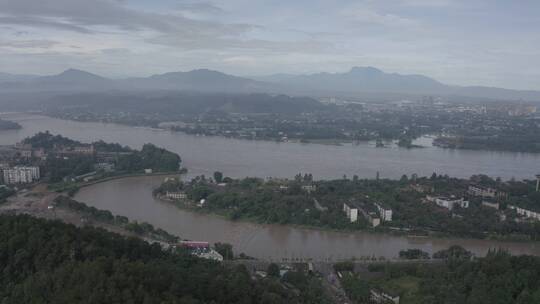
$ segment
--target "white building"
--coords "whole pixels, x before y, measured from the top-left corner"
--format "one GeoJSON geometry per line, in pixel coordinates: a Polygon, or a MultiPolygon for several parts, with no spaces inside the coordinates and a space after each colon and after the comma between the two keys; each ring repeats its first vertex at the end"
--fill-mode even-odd
{"type": "Polygon", "coordinates": [[[355,206],[350,206],[346,203],[344,203],[343,206],[343,210],[346,214],[347,218],[351,221],[349,222],[356,222],[358,219],[358,208],[355,206]]]}
{"type": "Polygon", "coordinates": [[[461,207],[462,208],[468,208],[470,203],[462,198],[459,199],[455,198],[427,196],[427,200],[433,202],[437,205],[446,209],[451,210],[457,206],[461,207]]]}
{"type": "Polygon", "coordinates": [[[167,191],[166,193],[166,197],[170,199],[185,199],[187,198],[187,194],[183,192],[171,192],[167,191]]]}
{"type": "Polygon", "coordinates": [[[486,200],[482,201],[482,206],[483,206],[496,209],[499,210],[500,206],[500,205],[501,204],[492,202],[488,201],[484,201],[486,200]]]}
{"type": "Polygon", "coordinates": [[[493,198],[502,197],[506,197],[507,195],[506,193],[490,187],[486,187],[478,185],[469,185],[468,189],[468,193],[471,195],[479,197],[486,197],[493,198]]]}
{"type": "Polygon", "coordinates": [[[3,170],[3,176],[5,184],[18,184],[31,183],[40,179],[40,174],[39,167],[25,167],[19,166],[3,170]]]}
{"type": "Polygon", "coordinates": [[[308,185],[303,185],[302,184],[301,189],[309,193],[316,191],[317,188],[316,185],[312,184],[308,185]]]}
{"type": "Polygon", "coordinates": [[[400,297],[399,295],[387,292],[377,289],[371,289],[370,292],[370,297],[373,302],[378,303],[390,303],[399,304],[400,302],[400,297]]]}
{"type": "Polygon", "coordinates": [[[517,214],[525,217],[537,220],[540,220],[540,213],[532,211],[522,208],[518,207],[514,205],[508,205],[508,208],[516,211],[517,214]]]}
{"type": "Polygon", "coordinates": [[[378,211],[381,219],[383,221],[392,221],[392,210],[389,208],[384,207],[382,204],[378,203],[374,203],[374,204],[378,211]]]}

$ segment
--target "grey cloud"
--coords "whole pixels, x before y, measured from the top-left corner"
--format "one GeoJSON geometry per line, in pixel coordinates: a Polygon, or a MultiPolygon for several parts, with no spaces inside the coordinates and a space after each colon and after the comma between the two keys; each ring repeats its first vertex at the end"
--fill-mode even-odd
{"type": "Polygon", "coordinates": [[[217,6],[209,2],[194,2],[190,3],[181,3],[176,5],[176,9],[194,12],[199,12],[217,14],[224,13],[224,10],[220,7],[217,6]]]}
{"type": "Polygon", "coordinates": [[[13,40],[11,41],[0,41],[0,47],[21,48],[50,48],[55,45],[59,43],[58,42],[49,40],[13,40]]]}
{"type": "MultiPolygon", "coordinates": [[[[124,6],[120,1],[100,0],[57,0],[53,1],[31,0],[0,0],[0,23],[36,26],[46,26],[81,32],[93,32],[88,26],[112,26],[124,30],[136,30],[149,29],[161,32],[173,32],[180,28],[184,28],[194,31],[200,30],[207,31],[212,28],[217,31],[223,27],[228,31],[231,26],[216,23],[193,20],[182,16],[174,15],[153,13],[135,10],[124,6]]],[[[191,5],[192,8],[202,9],[205,5],[191,5]]]]}
{"type": "Polygon", "coordinates": [[[275,53],[286,52],[318,53],[331,47],[329,44],[316,40],[288,41],[271,41],[259,39],[241,39],[233,37],[217,37],[214,35],[191,35],[187,32],[182,34],[172,34],[162,35],[146,40],[150,43],[164,45],[186,50],[206,49],[211,50],[222,49],[226,48],[229,49],[260,50],[271,51],[275,53]]]}
{"type": "MultiPolygon", "coordinates": [[[[46,27],[83,33],[96,33],[97,29],[92,26],[106,26],[127,31],[150,30],[156,32],[153,37],[145,39],[146,43],[164,45],[187,50],[202,49],[236,48],[257,49],[263,49],[277,51],[296,51],[311,52],[325,48],[325,44],[318,41],[312,37],[304,41],[287,42],[245,38],[249,32],[263,27],[251,24],[235,23],[231,24],[192,19],[178,14],[169,14],[141,11],[126,7],[122,1],[110,0],[56,0],[52,1],[34,0],[0,0],[0,24],[13,24],[34,27],[46,27]]],[[[177,5],[178,9],[219,13],[222,9],[207,2],[183,2],[177,5]]]]}
{"type": "Polygon", "coordinates": [[[6,24],[27,26],[34,27],[46,27],[58,29],[63,30],[67,30],[82,33],[91,33],[91,31],[84,27],[79,26],[59,21],[49,20],[45,18],[38,17],[34,17],[20,16],[19,17],[13,16],[4,16],[4,17],[0,15],[0,23],[6,24]]]}

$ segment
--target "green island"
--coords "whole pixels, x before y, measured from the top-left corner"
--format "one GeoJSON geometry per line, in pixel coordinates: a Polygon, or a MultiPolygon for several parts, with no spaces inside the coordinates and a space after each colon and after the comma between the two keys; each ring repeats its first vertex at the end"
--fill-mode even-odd
{"type": "Polygon", "coordinates": [[[19,124],[15,122],[0,119],[0,131],[5,130],[17,130],[22,128],[23,127],[19,124]]]}
{"type": "Polygon", "coordinates": [[[6,146],[0,153],[1,171],[14,170],[13,174],[19,176],[22,170],[33,169],[32,178],[15,179],[11,181],[3,181],[8,185],[29,183],[39,181],[45,182],[50,190],[60,192],[69,191],[72,196],[81,186],[114,178],[151,174],[186,173],[186,169],[181,167],[181,158],[177,154],[151,144],[144,144],[140,151],[115,143],[108,143],[101,141],[90,143],[84,143],[58,135],[54,135],[46,131],[27,138],[13,146],[6,146]]]}
{"type": "Polygon", "coordinates": [[[233,220],[247,220],[262,223],[287,224],[339,230],[365,230],[396,233],[417,236],[454,236],[487,239],[534,241],[540,240],[540,193],[536,187],[536,180],[504,181],[481,175],[463,179],[434,174],[430,177],[404,176],[400,180],[380,179],[361,179],[357,177],[315,181],[310,174],[299,174],[293,179],[270,179],[252,178],[234,179],[226,177],[219,171],[211,179],[200,175],[189,182],[169,177],[154,191],[155,195],[182,208],[221,215],[233,220]]]}

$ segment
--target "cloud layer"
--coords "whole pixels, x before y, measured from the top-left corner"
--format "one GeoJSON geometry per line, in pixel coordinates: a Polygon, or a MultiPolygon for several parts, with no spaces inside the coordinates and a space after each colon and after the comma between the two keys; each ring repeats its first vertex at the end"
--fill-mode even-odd
{"type": "Polygon", "coordinates": [[[540,5],[537,1],[465,0],[317,0],[281,1],[216,0],[208,1],[166,0],[147,1],[137,0],[0,0],[0,72],[46,74],[55,73],[70,67],[83,69],[109,76],[131,76],[197,68],[210,68],[241,75],[258,75],[282,72],[295,73],[331,72],[348,70],[352,66],[376,66],[392,72],[426,74],[447,83],[469,85],[486,85],[525,89],[540,89],[540,19],[537,15],[540,5]]]}

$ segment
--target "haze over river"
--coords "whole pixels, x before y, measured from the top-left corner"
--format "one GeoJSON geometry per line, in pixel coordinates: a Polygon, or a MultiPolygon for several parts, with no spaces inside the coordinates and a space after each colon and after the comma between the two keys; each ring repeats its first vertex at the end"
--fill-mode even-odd
{"type": "MultiPolygon", "coordinates": [[[[239,140],[216,137],[200,137],[165,131],[111,124],[74,122],[33,115],[19,114],[5,114],[0,117],[19,122],[24,129],[11,131],[0,131],[0,145],[14,144],[26,137],[45,130],[85,142],[100,140],[116,142],[136,148],[150,142],[180,154],[191,175],[198,174],[211,175],[216,169],[234,177],[255,176],[293,177],[297,172],[310,172],[318,179],[357,175],[361,177],[374,177],[378,170],[383,177],[399,178],[403,174],[429,175],[433,172],[460,177],[468,177],[473,174],[481,173],[504,178],[531,178],[539,171],[537,166],[540,155],[523,153],[447,150],[428,146],[422,149],[376,148],[370,144],[336,146],[239,140]]],[[[151,192],[164,177],[144,177],[115,180],[82,189],[75,198],[100,209],[106,209],[134,220],[145,221],[187,239],[232,243],[237,252],[243,252],[254,257],[278,260],[282,258],[313,258],[319,260],[369,256],[396,257],[400,249],[419,248],[431,252],[446,248],[452,244],[459,244],[481,256],[490,248],[503,247],[517,254],[524,253],[540,255],[540,243],[517,243],[456,239],[411,238],[361,232],[351,233],[341,233],[271,225],[260,225],[242,222],[231,222],[221,218],[184,211],[169,204],[157,201],[152,198],[151,192]]]]}

